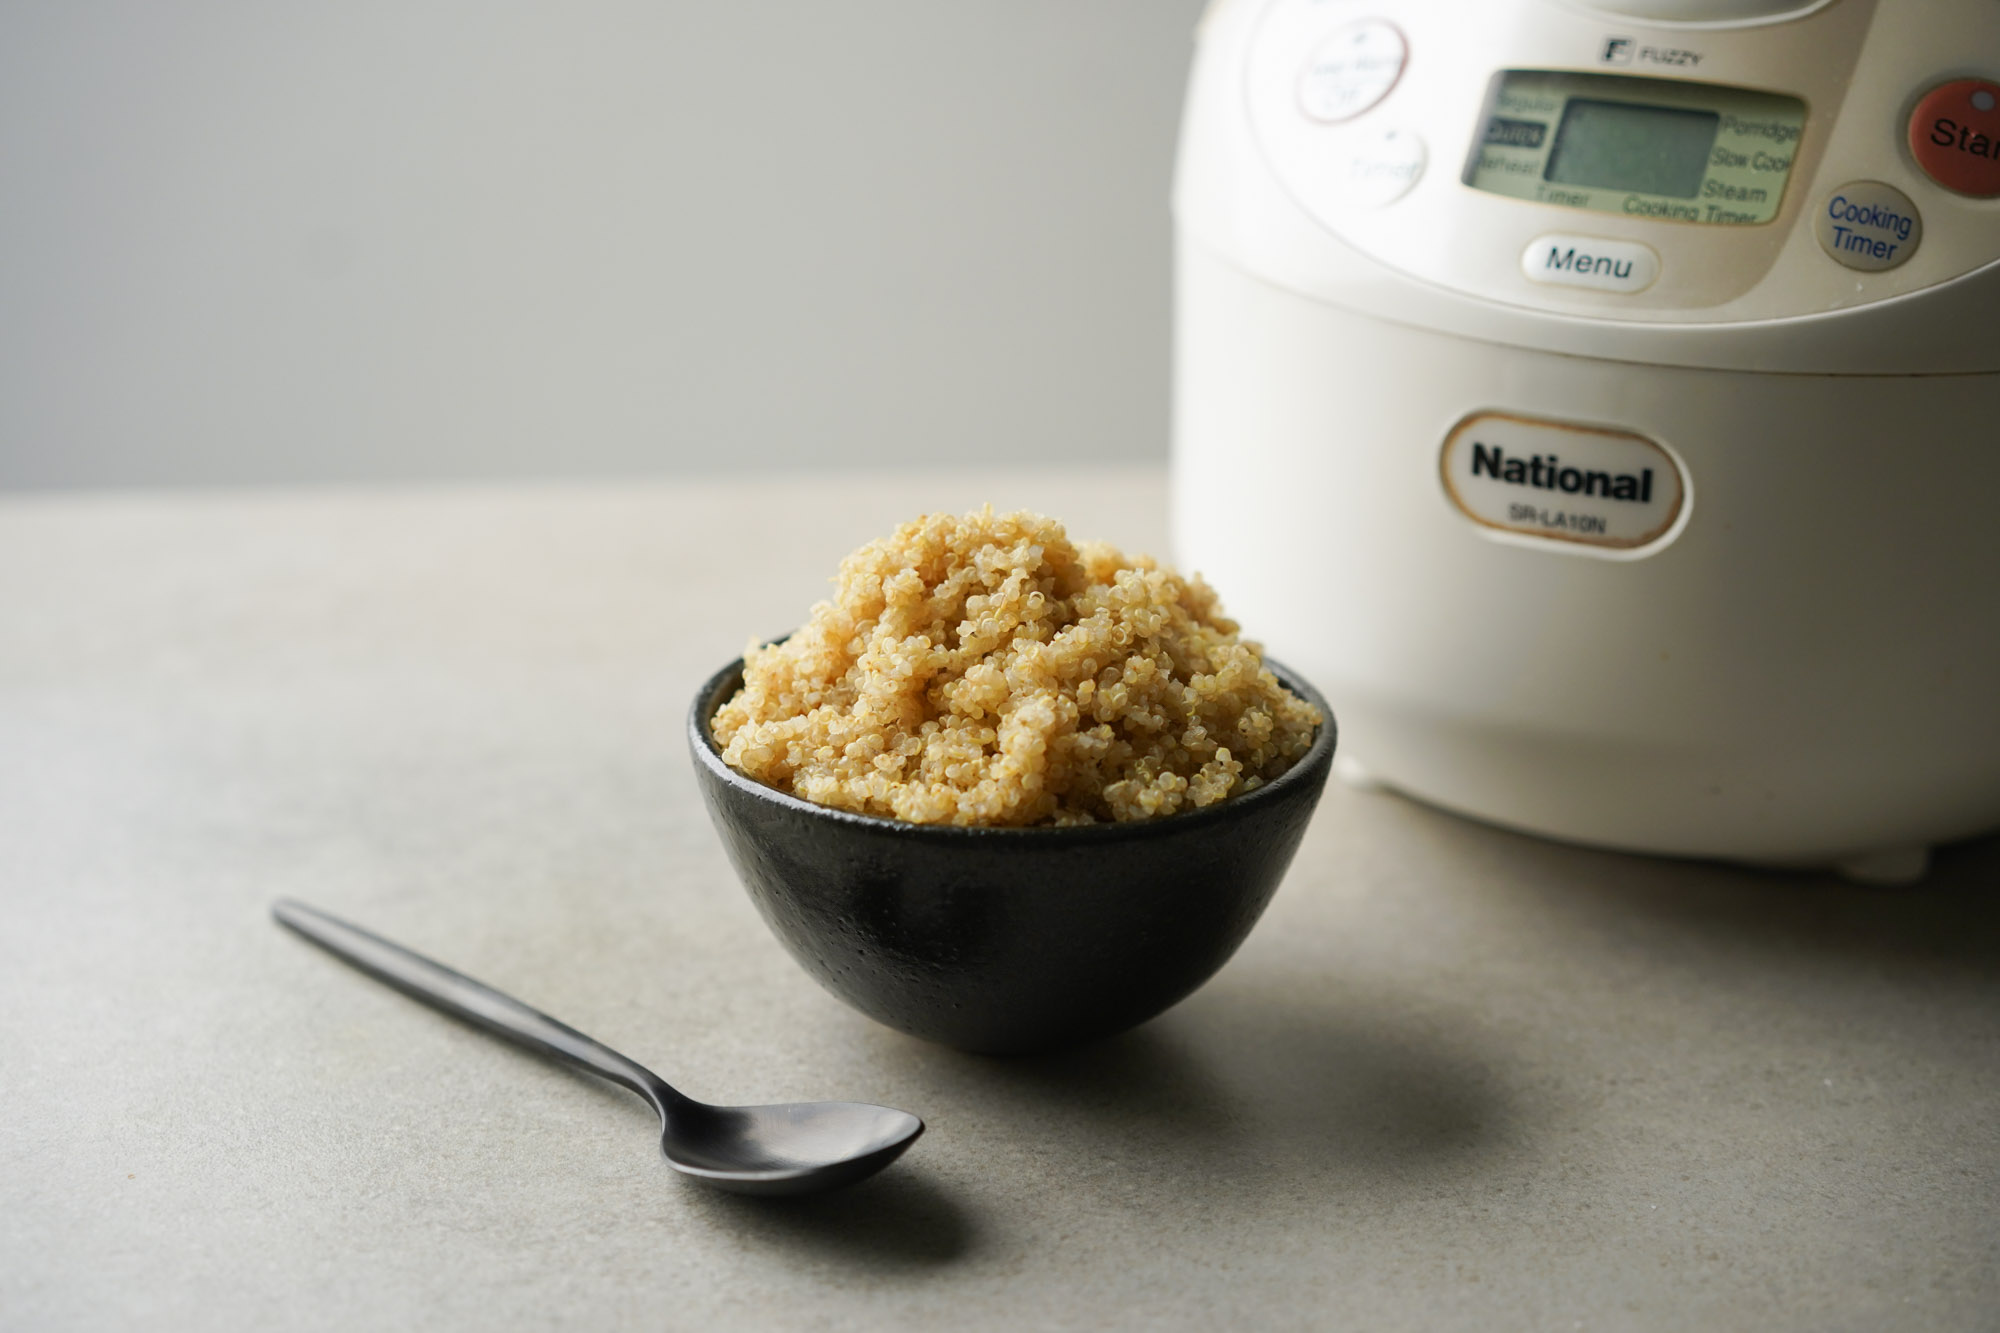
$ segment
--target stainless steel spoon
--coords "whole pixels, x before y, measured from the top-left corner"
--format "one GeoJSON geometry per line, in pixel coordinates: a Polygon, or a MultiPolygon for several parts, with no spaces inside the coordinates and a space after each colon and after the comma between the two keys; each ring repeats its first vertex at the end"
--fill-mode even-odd
{"type": "Polygon", "coordinates": [[[539,1052],[555,1056],[636,1092],[656,1110],[663,1125],[662,1151],[673,1168],[732,1192],[769,1195],[798,1194],[831,1188],[870,1176],[897,1158],[923,1130],[923,1122],[909,1113],[876,1105],[828,1102],[742,1107],[713,1106],[691,1100],[635,1062],[562,1023],[506,995],[431,960],[295,900],[279,900],[272,909],[275,919],[365,972],[441,1010],[466,1019],[539,1052]]]}

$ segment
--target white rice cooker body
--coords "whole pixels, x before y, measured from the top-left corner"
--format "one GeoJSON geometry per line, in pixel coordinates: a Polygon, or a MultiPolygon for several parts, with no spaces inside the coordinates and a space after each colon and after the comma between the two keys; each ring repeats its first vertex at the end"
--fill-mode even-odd
{"type": "Polygon", "coordinates": [[[1217,0],[1202,24],[1178,164],[1174,526],[1176,558],[1220,587],[1232,614],[1333,700],[1349,767],[1436,804],[1521,829],[1611,848],[1807,865],[1888,879],[1917,874],[1928,846],[2000,826],[2000,196],[1988,168],[2000,164],[2000,7],[1989,0],[1607,0],[1598,6],[1541,0],[1217,0]]]}

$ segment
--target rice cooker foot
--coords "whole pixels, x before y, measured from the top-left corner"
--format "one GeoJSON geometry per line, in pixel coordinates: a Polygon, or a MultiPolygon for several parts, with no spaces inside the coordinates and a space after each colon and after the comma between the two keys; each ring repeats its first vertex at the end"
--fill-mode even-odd
{"type": "Polygon", "coordinates": [[[1833,869],[1845,879],[1859,884],[1885,886],[1911,885],[1922,879],[1929,869],[1930,847],[1920,846],[1884,849],[1855,856],[1835,863],[1833,869]]]}

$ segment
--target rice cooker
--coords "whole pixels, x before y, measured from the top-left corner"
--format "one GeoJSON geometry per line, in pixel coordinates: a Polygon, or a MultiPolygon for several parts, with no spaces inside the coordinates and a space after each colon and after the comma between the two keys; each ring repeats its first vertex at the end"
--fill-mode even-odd
{"type": "Polygon", "coordinates": [[[1268,650],[1319,683],[1339,714],[1347,774],[1498,824],[1607,848],[1839,869],[1859,879],[1915,879],[1932,845],[2000,826],[2000,58],[1997,0],[1216,0],[1202,22],[1178,166],[1173,530],[1177,559],[1206,574],[1268,650]]]}

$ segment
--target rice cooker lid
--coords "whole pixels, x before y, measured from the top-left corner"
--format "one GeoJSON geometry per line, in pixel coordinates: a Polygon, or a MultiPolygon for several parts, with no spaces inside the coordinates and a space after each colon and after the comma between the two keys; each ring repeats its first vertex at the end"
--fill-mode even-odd
{"type": "Polygon", "coordinates": [[[1808,14],[1825,7],[1834,0],[1566,0],[1570,7],[1610,15],[1644,19],[1655,22],[1708,25],[1728,25],[1778,22],[1808,14]]]}
{"type": "Polygon", "coordinates": [[[1555,330],[1586,329],[1591,353],[1672,362],[1732,364],[1759,339],[1854,346],[1804,359],[1892,368],[1867,350],[1911,323],[1966,320],[1952,355],[1897,370],[2000,370],[2000,352],[1985,328],[2000,276],[2000,7],[1989,0],[1936,0],[1922,12],[1869,0],[1522,0],[1478,6],[1440,6],[1425,0],[1266,0],[1248,18],[1240,63],[1241,105],[1257,154],[1306,228],[1257,230],[1255,209],[1236,204],[1228,228],[1206,227],[1183,170],[1182,222],[1288,286],[1353,305],[1397,292],[1392,317],[1480,335],[1472,307],[1555,330]],[[1739,351],[1694,352],[1684,335],[1740,330],[1739,351]],[[1993,52],[1993,70],[1966,66],[1967,51],[1993,52]]]}

